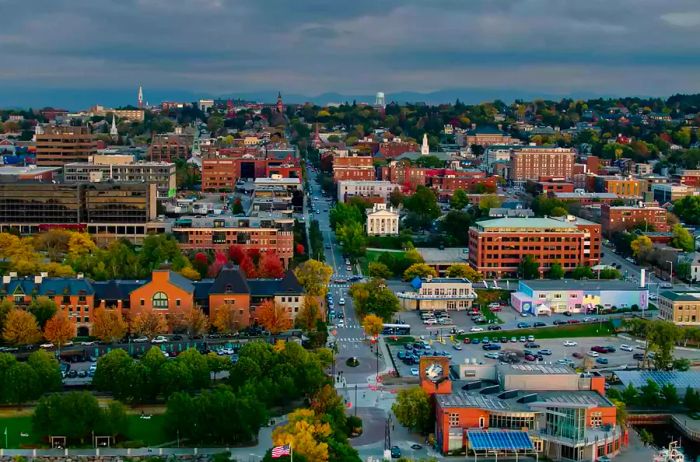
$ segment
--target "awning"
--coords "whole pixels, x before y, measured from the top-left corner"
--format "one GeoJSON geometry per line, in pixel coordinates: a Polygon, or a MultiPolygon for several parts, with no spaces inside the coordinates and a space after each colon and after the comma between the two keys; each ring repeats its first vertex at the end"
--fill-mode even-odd
{"type": "Polygon", "coordinates": [[[470,449],[480,451],[487,450],[506,451],[533,450],[534,446],[527,432],[519,431],[501,431],[467,430],[470,449]]]}

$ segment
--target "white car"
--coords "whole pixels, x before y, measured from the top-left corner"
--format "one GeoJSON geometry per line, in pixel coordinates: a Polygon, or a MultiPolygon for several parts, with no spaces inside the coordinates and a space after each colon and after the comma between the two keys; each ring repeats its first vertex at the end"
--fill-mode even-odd
{"type": "Polygon", "coordinates": [[[492,359],[499,359],[500,357],[499,353],[491,352],[484,354],[484,357],[492,359]]]}
{"type": "Polygon", "coordinates": [[[411,370],[410,371],[412,376],[417,376],[419,375],[419,371],[418,368],[411,368],[411,370]]]}
{"type": "Polygon", "coordinates": [[[344,298],[340,298],[338,302],[339,305],[345,305],[345,300],[344,298]]]}
{"type": "Polygon", "coordinates": [[[163,336],[157,336],[151,340],[151,343],[154,344],[166,343],[167,342],[167,338],[163,336]]]}
{"type": "Polygon", "coordinates": [[[470,332],[482,332],[485,330],[481,327],[475,326],[471,328],[470,327],[470,332]]]}
{"type": "Polygon", "coordinates": [[[54,348],[54,344],[50,342],[39,345],[41,346],[40,347],[40,348],[49,349],[54,348]]]}
{"type": "Polygon", "coordinates": [[[623,351],[631,352],[635,349],[629,345],[625,344],[621,344],[619,348],[623,351]]]}
{"type": "Polygon", "coordinates": [[[141,336],[134,339],[133,340],[134,343],[144,343],[148,342],[149,338],[145,336],[141,336]]]}
{"type": "Polygon", "coordinates": [[[563,344],[564,346],[569,347],[577,346],[577,342],[571,340],[567,340],[563,342],[563,344]]]}
{"type": "Polygon", "coordinates": [[[596,319],[592,317],[584,317],[582,321],[585,323],[588,322],[592,322],[596,319]]]}
{"type": "Polygon", "coordinates": [[[344,320],[342,319],[340,319],[337,324],[338,327],[345,327],[344,320]]]}
{"type": "Polygon", "coordinates": [[[85,341],[80,343],[82,344],[80,345],[85,346],[93,346],[97,344],[95,341],[85,341]]]}
{"type": "Polygon", "coordinates": [[[427,325],[433,325],[437,324],[437,321],[433,318],[430,318],[426,319],[426,320],[422,322],[427,325]]]}
{"type": "Polygon", "coordinates": [[[596,358],[600,356],[599,353],[598,353],[594,351],[588,351],[586,354],[591,357],[596,358]]]}

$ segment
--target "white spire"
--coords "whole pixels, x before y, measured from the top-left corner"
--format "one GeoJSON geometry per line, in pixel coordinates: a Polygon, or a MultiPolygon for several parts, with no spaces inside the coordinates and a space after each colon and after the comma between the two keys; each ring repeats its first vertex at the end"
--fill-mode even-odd
{"type": "Polygon", "coordinates": [[[142,86],[140,85],[138,89],[138,94],[137,98],[138,102],[138,107],[141,108],[143,107],[143,95],[142,86]]]}
{"type": "Polygon", "coordinates": [[[113,117],[111,126],[110,130],[110,134],[113,138],[117,138],[118,136],[118,130],[116,124],[115,116],[113,113],[113,117]]]}
{"type": "Polygon", "coordinates": [[[424,155],[428,155],[429,153],[429,147],[427,133],[424,133],[421,150],[421,154],[424,155]]]}

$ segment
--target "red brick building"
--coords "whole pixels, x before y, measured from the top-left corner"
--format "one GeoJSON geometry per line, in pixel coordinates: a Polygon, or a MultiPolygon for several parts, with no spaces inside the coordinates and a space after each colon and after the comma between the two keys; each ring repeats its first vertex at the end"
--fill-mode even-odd
{"type": "Polygon", "coordinates": [[[202,191],[214,192],[219,191],[231,191],[235,189],[236,182],[242,178],[268,178],[274,175],[279,175],[284,178],[301,178],[301,167],[298,159],[290,154],[285,156],[275,157],[254,150],[258,155],[251,155],[247,149],[227,150],[229,155],[210,156],[202,160],[202,191]]]}
{"type": "Polygon", "coordinates": [[[193,135],[173,134],[159,134],[154,136],[148,151],[149,160],[159,162],[172,162],[176,159],[188,159],[191,154],[193,139],[193,135]]]}
{"type": "Polygon", "coordinates": [[[332,159],[332,163],[333,178],[334,182],[345,180],[363,180],[370,181],[376,179],[376,175],[372,157],[368,155],[350,154],[345,154],[335,153],[332,159]]]}
{"type": "Polygon", "coordinates": [[[538,146],[524,146],[512,150],[510,165],[510,180],[515,181],[538,180],[542,177],[562,178],[569,181],[572,177],[575,153],[573,149],[569,148],[548,147],[538,146]]]}
{"type": "Polygon", "coordinates": [[[573,183],[562,180],[557,181],[556,179],[548,180],[544,179],[539,181],[535,180],[527,180],[526,189],[536,195],[547,193],[573,193],[575,188],[573,183]]]}
{"type": "Polygon", "coordinates": [[[553,263],[560,263],[565,271],[571,271],[577,266],[594,266],[600,262],[601,229],[600,225],[575,217],[570,216],[561,218],[503,218],[478,222],[469,229],[469,263],[487,277],[498,277],[518,274],[519,266],[525,256],[530,255],[539,263],[539,269],[541,276],[550,269],[553,263]]]}
{"type": "Polygon", "coordinates": [[[647,225],[654,231],[663,233],[669,231],[669,226],[667,222],[667,212],[665,208],[652,206],[612,206],[604,203],[601,207],[601,223],[603,232],[608,236],[616,232],[626,230],[640,224],[647,225]]]}

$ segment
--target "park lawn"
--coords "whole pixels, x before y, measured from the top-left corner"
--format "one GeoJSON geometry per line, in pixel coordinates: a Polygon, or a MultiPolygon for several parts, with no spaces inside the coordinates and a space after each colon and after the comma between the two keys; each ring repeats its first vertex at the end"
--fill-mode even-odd
{"type": "Polygon", "coordinates": [[[0,418],[0,441],[4,448],[5,443],[4,438],[5,429],[7,429],[7,437],[8,447],[16,449],[24,447],[33,447],[42,445],[41,439],[32,431],[32,420],[31,416],[18,416],[16,417],[6,417],[0,418]],[[22,433],[30,435],[26,437],[21,436],[22,433]]]}
{"type": "Polygon", "coordinates": [[[504,323],[496,313],[492,311],[486,305],[482,305],[480,309],[480,310],[482,314],[487,320],[492,321],[491,323],[496,323],[500,324],[504,323]]]}
{"type": "Polygon", "coordinates": [[[380,256],[383,253],[389,252],[405,254],[404,250],[398,250],[388,249],[384,250],[372,249],[368,249],[366,252],[364,257],[360,258],[359,262],[362,270],[362,274],[367,275],[368,273],[368,267],[369,263],[376,261],[380,256]]]}
{"type": "Polygon", "coordinates": [[[128,429],[125,436],[128,441],[141,441],[148,446],[154,446],[161,445],[171,440],[166,435],[164,427],[165,421],[164,415],[153,415],[149,420],[141,419],[139,415],[128,415],[128,429]]]}
{"type": "Polygon", "coordinates": [[[576,337],[602,337],[611,335],[615,332],[611,321],[605,321],[601,323],[596,322],[592,323],[578,324],[536,328],[527,328],[510,330],[492,331],[484,330],[484,332],[459,335],[456,337],[461,340],[468,337],[469,339],[495,336],[500,337],[508,336],[506,337],[516,336],[516,337],[533,335],[537,339],[575,338],[576,337]]]}

